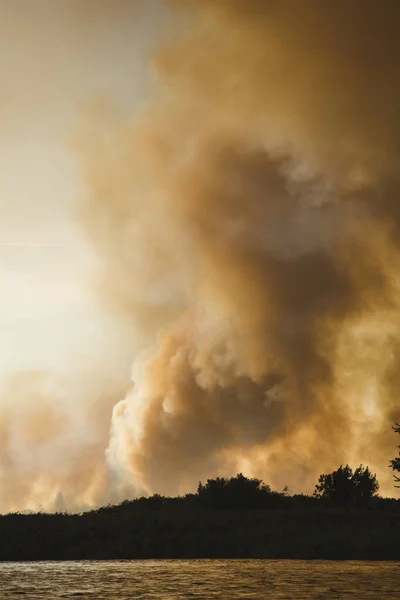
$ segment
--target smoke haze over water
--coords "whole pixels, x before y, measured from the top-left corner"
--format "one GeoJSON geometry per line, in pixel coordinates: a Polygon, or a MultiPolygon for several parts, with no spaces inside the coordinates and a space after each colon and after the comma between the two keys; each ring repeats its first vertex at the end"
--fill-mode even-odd
{"type": "MultiPolygon", "coordinates": [[[[21,479],[20,456],[25,448],[41,447],[35,436],[46,435],[46,448],[56,448],[74,478],[75,447],[84,454],[90,482],[78,492],[84,503],[95,504],[130,493],[180,493],[192,490],[199,479],[219,474],[256,474],[278,489],[288,483],[294,491],[311,491],[319,474],[346,462],[367,464],[377,473],[383,492],[394,493],[388,463],[395,452],[391,426],[399,417],[399,272],[400,210],[398,206],[400,141],[400,38],[400,9],[395,1],[356,0],[327,3],[311,0],[189,0],[172,2],[177,15],[175,36],[157,51],[154,62],[156,81],[152,96],[127,118],[105,101],[89,104],[74,144],[85,187],[77,208],[78,219],[99,257],[98,292],[107,309],[120,318],[132,338],[132,381],[93,404],[92,441],[76,436],[77,412],[59,429],[54,407],[45,402],[41,412],[18,424],[19,440],[0,452],[5,480],[21,479]]],[[[57,479],[39,459],[37,468],[68,505],[69,478],[57,479]]],[[[39,498],[40,476],[21,497],[39,498]]],[[[5,410],[0,426],[6,428],[10,414],[5,410]]],[[[92,386],[90,397],[100,397],[97,384],[92,386]]]]}

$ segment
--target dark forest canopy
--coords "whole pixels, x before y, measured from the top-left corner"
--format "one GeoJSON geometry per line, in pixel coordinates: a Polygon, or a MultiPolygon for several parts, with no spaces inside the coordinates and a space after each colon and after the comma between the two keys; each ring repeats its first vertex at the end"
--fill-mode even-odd
{"type": "Polygon", "coordinates": [[[219,477],[199,484],[196,493],[174,498],[157,495],[128,500],[117,506],[108,506],[80,514],[9,514],[0,517],[0,560],[77,560],[167,558],[248,558],[359,559],[400,560],[400,500],[377,497],[376,477],[361,466],[353,472],[347,465],[328,475],[322,475],[316,487],[317,496],[290,495],[287,490],[276,492],[259,479],[246,477],[241,474],[228,479],[219,477]],[[343,490],[343,480],[347,491],[350,484],[355,486],[351,493],[332,495],[326,492],[338,485],[338,489],[343,490]],[[367,493],[355,494],[360,477],[368,480],[367,493]]]}
{"type": "Polygon", "coordinates": [[[354,501],[359,502],[371,498],[376,495],[379,489],[379,484],[375,475],[372,474],[368,467],[364,468],[361,464],[354,472],[347,464],[344,468],[342,465],[335,471],[326,475],[321,475],[315,489],[314,495],[319,498],[329,500],[339,504],[346,504],[354,501]]]}
{"type": "Polygon", "coordinates": [[[290,495],[287,485],[282,492],[273,491],[269,485],[257,478],[249,478],[240,473],[231,478],[217,477],[213,479],[207,479],[205,483],[200,481],[196,493],[189,493],[183,496],[173,497],[168,497],[157,494],[124,501],[118,506],[109,505],[83,514],[92,514],[110,511],[129,506],[133,509],[158,510],[164,506],[170,506],[174,505],[212,509],[239,510],[257,510],[298,505],[315,505],[319,504],[348,506],[367,504],[371,501],[391,502],[391,499],[378,498],[379,484],[375,475],[366,467],[360,466],[353,471],[349,465],[341,466],[337,470],[320,476],[313,495],[309,496],[302,494],[290,495]]]}

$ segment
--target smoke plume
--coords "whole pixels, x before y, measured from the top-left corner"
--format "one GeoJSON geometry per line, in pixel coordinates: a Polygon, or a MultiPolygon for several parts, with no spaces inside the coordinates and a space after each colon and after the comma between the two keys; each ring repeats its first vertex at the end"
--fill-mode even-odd
{"type": "MultiPolygon", "coordinates": [[[[60,489],[67,506],[93,505],[134,493],[181,493],[193,490],[200,478],[238,473],[260,476],[276,488],[289,484],[293,491],[311,491],[319,474],[347,462],[368,464],[377,474],[383,493],[394,493],[388,463],[396,449],[390,426],[399,419],[400,313],[400,210],[399,206],[400,107],[400,8],[396,0],[338,0],[329,3],[314,0],[175,0],[176,24],[173,38],[158,51],[152,66],[155,76],[153,95],[127,118],[105,100],[88,104],[84,122],[74,141],[85,189],[78,206],[78,219],[100,258],[98,291],[107,308],[121,319],[133,340],[132,384],[99,395],[92,418],[75,419],[72,427],[42,395],[35,415],[11,428],[12,410],[1,416],[2,443],[0,458],[5,479],[43,469],[41,463],[29,464],[29,448],[39,448],[40,461],[54,444],[63,446],[63,464],[51,478],[50,492],[57,500],[60,489]],[[76,452],[81,453],[79,474],[69,466],[77,463],[76,452]],[[77,431],[82,431],[82,443],[76,444],[77,431]],[[18,453],[8,451],[16,443],[18,453]]],[[[103,18],[110,3],[101,2],[103,18]]],[[[88,1],[86,16],[95,7],[88,1]]]]}
{"type": "Polygon", "coordinates": [[[391,424],[398,416],[397,388],[399,319],[398,288],[400,212],[397,207],[400,137],[398,113],[400,102],[398,3],[390,0],[323,3],[316,1],[201,0],[174,4],[187,11],[183,34],[160,52],[155,61],[159,87],[155,98],[130,123],[115,123],[100,134],[98,124],[86,145],[85,174],[89,192],[82,210],[84,222],[103,259],[103,292],[133,325],[133,334],[144,343],[132,367],[132,389],[114,409],[107,458],[112,469],[147,492],[177,493],[190,489],[199,478],[218,473],[234,473],[238,469],[263,476],[275,486],[291,481],[297,489],[309,489],[318,473],[346,461],[370,463],[389,490],[391,484],[387,466],[392,450],[391,424]]]}
{"type": "Polygon", "coordinates": [[[0,432],[1,436],[0,455],[0,504],[2,512],[21,510],[84,510],[100,504],[119,501],[135,492],[126,485],[114,482],[104,460],[112,408],[127,388],[120,383],[103,378],[100,386],[82,374],[77,385],[65,379],[36,371],[20,373],[9,378],[2,387],[1,394],[0,432]]]}

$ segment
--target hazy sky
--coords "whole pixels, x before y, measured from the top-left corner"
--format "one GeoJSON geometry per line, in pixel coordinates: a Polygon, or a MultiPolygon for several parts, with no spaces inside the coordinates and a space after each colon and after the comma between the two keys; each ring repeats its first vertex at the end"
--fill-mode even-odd
{"type": "Polygon", "coordinates": [[[144,96],[148,82],[147,68],[143,57],[154,44],[160,27],[160,1],[149,0],[142,11],[137,2],[77,0],[0,0],[0,372],[0,377],[15,369],[51,367],[60,368],[77,363],[104,343],[111,332],[105,331],[88,280],[91,256],[72,218],[72,209],[80,190],[76,159],[68,148],[70,138],[78,127],[84,104],[102,94],[110,95],[120,109],[131,107],[144,96]]]}
{"type": "Polygon", "coordinates": [[[60,496],[70,510],[116,501],[137,493],[183,493],[194,489],[200,479],[239,472],[261,477],[277,489],[288,483],[295,491],[311,491],[319,475],[346,463],[367,464],[378,473],[384,493],[392,493],[392,474],[387,466],[396,450],[391,425],[399,419],[400,299],[400,213],[397,202],[399,153],[398,110],[400,96],[398,2],[367,0],[337,0],[327,8],[322,0],[164,0],[171,6],[188,8],[188,12],[170,13],[162,0],[0,0],[0,511],[56,506],[60,496]]]}

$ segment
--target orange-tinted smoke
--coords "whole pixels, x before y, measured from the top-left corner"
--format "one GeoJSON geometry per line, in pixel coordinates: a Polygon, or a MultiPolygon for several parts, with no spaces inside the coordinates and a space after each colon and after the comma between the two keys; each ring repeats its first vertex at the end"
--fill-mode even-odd
{"type": "Polygon", "coordinates": [[[197,0],[174,3],[186,10],[183,34],[161,51],[155,61],[159,84],[158,93],[129,124],[96,120],[97,135],[85,147],[85,175],[89,191],[83,208],[84,222],[103,259],[104,294],[128,319],[142,347],[133,364],[133,389],[114,411],[108,460],[121,477],[150,492],[174,493],[191,489],[199,478],[242,470],[264,477],[269,483],[311,491],[319,473],[345,462],[367,463],[376,471],[386,493],[392,493],[391,473],[386,466],[396,448],[390,426],[398,417],[397,386],[399,318],[398,300],[399,232],[398,188],[400,79],[398,30],[400,10],[396,1],[364,1],[325,3],[317,1],[197,0]]]}

